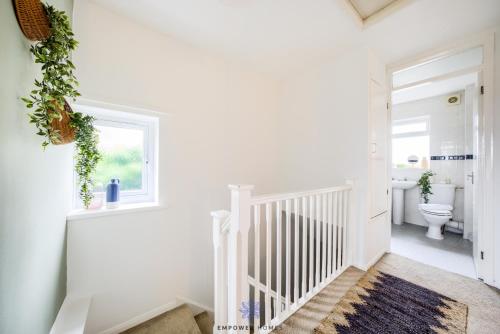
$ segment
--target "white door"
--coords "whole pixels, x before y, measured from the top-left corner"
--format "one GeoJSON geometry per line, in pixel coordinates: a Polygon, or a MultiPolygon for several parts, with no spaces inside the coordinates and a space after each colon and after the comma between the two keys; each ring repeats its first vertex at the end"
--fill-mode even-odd
{"type": "Polygon", "coordinates": [[[475,205],[474,200],[474,184],[477,184],[477,180],[473,180],[477,177],[477,159],[475,159],[477,153],[478,135],[477,94],[477,83],[466,86],[465,93],[464,92],[465,118],[465,131],[464,154],[466,155],[466,159],[464,162],[464,231],[463,238],[474,242],[474,209],[475,205]]]}
{"type": "Polygon", "coordinates": [[[482,195],[479,190],[482,179],[480,178],[479,167],[480,152],[479,147],[479,136],[481,115],[480,114],[481,107],[480,102],[481,73],[478,73],[478,77],[476,83],[466,87],[465,94],[465,149],[466,157],[464,173],[465,173],[464,194],[464,238],[468,239],[473,242],[473,260],[477,273],[481,256],[479,248],[480,244],[479,221],[480,208],[477,206],[483,201],[478,197],[482,195]]]}
{"type": "Polygon", "coordinates": [[[466,176],[465,187],[471,188],[472,202],[472,223],[473,259],[477,274],[480,270],[479,268],[481,256],[480,251],[480,246],[479,215],[482,210],[477,206],[485,201],[478,197],[481,196],[480,189],[483,181],[479,172],[479,158],[481,154],[480,149],[480,141],[479,137],[482,116],[481,113],[481,99],[480,88],[482,85],[482,74],[478,72],[478,81],[473,90],[472,123],[473,127],[472,138],[472,148],[473,156],[470,173],[466,176]]]}
{"type": "Polygon", "coordinates": [[[384,86],[373,80],[370,80],[370,113],[369,152],[370,202],[369,217],[372,218],[380,215],[386,212],[388,207],[388,192],[387,150],[387,142],[388,138],[387,129],[388,115],[386,91],[384,86]]]}

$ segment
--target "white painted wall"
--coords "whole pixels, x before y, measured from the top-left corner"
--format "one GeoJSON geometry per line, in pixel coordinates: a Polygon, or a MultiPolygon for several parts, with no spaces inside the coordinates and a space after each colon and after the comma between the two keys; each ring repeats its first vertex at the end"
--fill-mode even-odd
{"type": "Polygon", "coordinates": [[[384,82],[382,65],[375,75],[371,70],[369,52],[365,49],[351,49],[324,64],[299,73],[292,73],[282,82],[280,92],[274,79],[230,63],[158,33],[86,1],[77,3],[76,30],[83,46],[75,56],[84,97],[107,102],[150,108],[168,114],[160,121],[164,137],[160,141],[160,201],[169,205],[166,210],[70,223],[70,237],[75,248],[69,248],[69,289],[97,292],[89,332],[104,329],[170,301],[174,294],[184,293],[191,299],[211,306],[212,298],[212,252],[209,211],[215,208],[229,208],[229,195],[223,184],[243,182],[256,184],[258,193],[275,191],[308,189],[343,183],[345,177],[357,178],[356,225],[361,234],[356,261],[362,268],[388,248],[389,240],[384,228],[386,220],[368,222],[366,215],[368,140],[368,78],[372,75],[384,82]]]}
{"type": "Polygon", "coordinates": [[[385,68],[378,63],[367,49],[353,48],[326,63],[288,77],[283,83],[279,116],[279,153],[280,187],[284,190],[302,190],[333,185],[343,184],[346,177],[356,179],[356,197],[354,201],[357,217],[353,217],[359,233],[359,247],[355,256],[357,265],[364,267],[381,252],[389,249],[389,240],[379,225],[386,222],[368,222],[367,203],[368,179],[368,117],[369,95],[369,77],[373,76],[385,84],[385,68]]]}
{"type": "MultiPolygon", "coordinates": [[[[460,92],[461,104],[457,105],[447,105],[447,98],[450,94],[399,104],[393,106],[392,115],[393,120],[401,120],[425,116],[429,116],[430,155],[462,155],[474,153],[466,151],[465,134],[465,101],[463,92],[460,92]]],[[[429,167],[435,173],[434,182],[438,183],[450,178],[452,183],[458,186],[453,214],[455,220],[464,221],[464,189],[466,160],[446,160],[442,161],[432,160],[428,157],[429,167]]],[[[420,189],[416,187],[405,191],[405,222],[424,226],[428,225],[418,210],[418,203],[420,203],[420,189]]],[[[418,181],[424,170],[416,168],[392,168],[392,177],[396,179],[405,179],[418,181]]],[[[408,156],[414,153],[408,151],[408,156]]]]}
{"type": "MultiPolygon", "coordinates": [[[[33,88],[33,81],[40,72],[40,67],[35,64],[29,51],[30,43],[22,33],[16,19],[12,1],[1,1],[0,7],[0,118],[0,333],[14,334],[47,334],[65,297],[66,269],[66,225],[65,216],[71,204],[71,190],[65,186],[72,181],[71,163],[73,154],[73,145],[51,146],[44,152],[41,147],[42,139],[36,135],[37,130],[29,121],[25,104],[20,100],[20,96],[27,96],[33,88]]],[[[66,12],[71,16],[73,0],[50,0],[49,3],[66,12]]]]}
{"type": "Polygon", "coordinates": [[[81,45],[74,57],[83,98],[156,110],[166,115],[160,118],[159,177],[160,202],[168,207],[163,210],[70,222],[68,257],[68,293],[94,294],[87,332],[93,333],[110,327],[171,301],[176,293],[211,307],[213,298],[212,245],[210,210],[229,207],[229,192],[225,185],[232,183],[251,183],[256,185],[256,192],[265,193],[274,190],[276,170],[277,82],[271,78],[225,61],[221,58],[182,43],[87,1],[80,1],[75,4],[75,31],[81,45]]]}

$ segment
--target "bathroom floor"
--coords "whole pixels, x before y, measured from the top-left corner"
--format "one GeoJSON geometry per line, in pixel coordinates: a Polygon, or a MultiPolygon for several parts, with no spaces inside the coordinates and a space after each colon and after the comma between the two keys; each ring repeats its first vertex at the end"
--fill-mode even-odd
{"type": "Polygon", "coordinates": [[[428,228],[412,224],[404,223],[401,225],[392,224],[391,248],[391,252],[411,259],[425,264],[433,266],[468,277],[477,278],[475,267],[473,261],[472,244],[469,240],[463,239],[461,235],[445,231],[444,241],[435,240],[427,238],[425,234],[428,228]]]}

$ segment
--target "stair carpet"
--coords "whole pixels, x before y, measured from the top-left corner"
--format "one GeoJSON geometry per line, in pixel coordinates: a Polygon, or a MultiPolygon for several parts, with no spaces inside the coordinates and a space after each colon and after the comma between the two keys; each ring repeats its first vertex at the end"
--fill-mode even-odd
{"type": "Polygon", "coordinates": [[[168,311],[121,333],[124,334],[212,334],[213,328],[213,317],[205,311],[195,316],[189,307],[185,303],[175,309],[168,311]]]}

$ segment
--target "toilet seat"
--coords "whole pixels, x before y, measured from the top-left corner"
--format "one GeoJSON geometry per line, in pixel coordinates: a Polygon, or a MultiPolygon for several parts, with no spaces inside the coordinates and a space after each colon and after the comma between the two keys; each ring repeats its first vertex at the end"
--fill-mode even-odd
{"type": "Polygon", "coordinates": [[[419,204],[419,207],[422,212],[423,213],[436,216],[447,216],[451,217],[452,216],[451,212],[453,209],[453,207],[449,205],[437,204],[419,204]]]}
{"type": "Polygon", "coordinates": [[[450,212],[446,212],[440,213],[426,211],[422,210],[423,215],[424,214],[433,215],[431,216],[448,217],[452,217],[452,214],[450,212]]]}

